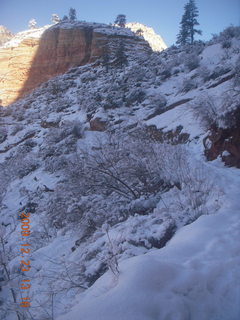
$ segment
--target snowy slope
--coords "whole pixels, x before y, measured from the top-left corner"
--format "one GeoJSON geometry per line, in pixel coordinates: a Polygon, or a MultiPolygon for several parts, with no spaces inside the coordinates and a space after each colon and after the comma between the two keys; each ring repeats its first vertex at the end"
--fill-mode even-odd
{"type": "Polygon", "coordinates": [[[125,319],[138,320],[184,320],[188,319],[201,320],[238,320],[240,315],[240,248],[239,244],[240,232],[239,216],[240,212],[239,198],[240,176],[238,170],[225,169],[216,167],[222,183],[231,186],[228,190],[229,203],[224,206],[217,215],[203,216],[193,223],[181,229],[163,249],[159,250],[127,260],[120,264],[120,275],[116,278],[109,272],[102,276],[86,293],[77,296],[78,304],[69,314],[58,318],[58,320],[85,320],[109,320],[114,319],[121,320],[125,319]]]}
{"type": "Polygon", "coordinates": [[[238,320],[239,278],[238,213],[239,170],[225,167],[220,155],[216,162],[206,163],[203,141],[207,138],[212,124],[227,126],[226,112],[239,108],[239,84],[238,80],[240,39],[237,33],[231,39],[231,48],[224,48],[223,35],[207,44],[197,44],[192,48],[170,48],[160,53],[150,53],[126,47],[127,65],[123,67],[116,66],[115,52],[110,56],[109,71],[102,61],[70,70],[65,74],[48,81],[32,93],[7,108],[1,108],[0,149],[0,169],[1,232],[6,254],[0,264],[6,261],[11,279],[0,278],[0,301],[4,301],[0,320],[16,320],[16,311],[24,312],[13,304],[10,288],[20,297],[18,282],[23,275],[19,271],[19,212],[31,211],[31,274],[31,314],[25,313],[25,319],[44,320],[55,318],[59,320],[122,319],[126,320],[143,319],[238,320]]]}

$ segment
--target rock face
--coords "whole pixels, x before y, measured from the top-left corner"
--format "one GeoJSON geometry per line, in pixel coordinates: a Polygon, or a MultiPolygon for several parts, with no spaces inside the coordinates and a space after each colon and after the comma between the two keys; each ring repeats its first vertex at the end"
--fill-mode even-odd
{"type": "Polygon", "coordinates": [[[223,129],[224,128],[212,128],[210,135],[205,138],[204,143],[205,150],[205,154],[208,160],[215,160],[219,155],[227,166],[234,166],[240,169],[240,105],[237,110],[232,114],[232,116],[235,122],[235,126],[223,129]]]}
{"type": "Polygon", "coordinates": [[[142,24],[138,23],[129,23],[125,25],[128,28],[132,31],[143,37],[149,44],[153,51],[161,51],[167,48],[167,46],[163,40],[159,35],[155,33],[153,29],[142,24]]]}
{"type": "Polygon", "coordinates": [[[107,45],[111,48],[113,47],[108,43],[114,41],[124,38],[125,43],[130,42],[133,49],[140,45],[144,49],[151,50],[148,43],[141,38],[136,36],[130,29],[125,29],[102,24],[77,22],[72,24],[68,23],[61,23],[54,26],[49,26],[39,29],[25,31],[18,34],[10,41],[0,48],[0,104],[6,106],[34,89],[51,78],[64,73],[71,67],[83,65],[93,62],[102,55],[107,45]]]}
{"type": "Polygon", "coordinates": [[[4,44],[12,38],[15,36],[5,27],[4,26],[0,26],[0,46],[4,45],[4,44]]]}
{"type": "Polygon", "coordinates": [[[45,30],[40,30],[38,38],[34,33],[24,37],[17,45],[9,43],[6,47],[0,49],[0,74],[1,78],[0,87],[2,105],[7,105],[14,101],[18,98],[31,91],[42,83],[55,76],[64,73],[71,67],[78,65],[83,65],[93,61],[102,54],[105,39],[91,27],[67,28],[56,27],[45,30]]]}

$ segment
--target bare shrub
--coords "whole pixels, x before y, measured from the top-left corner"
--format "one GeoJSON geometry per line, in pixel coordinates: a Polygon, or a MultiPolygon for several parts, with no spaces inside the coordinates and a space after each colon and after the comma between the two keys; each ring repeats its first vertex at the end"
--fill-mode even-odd
{"type": "Polygon", "coordinates": [[[200,58],[198,54],[194,53],[190,53],[190,54],[185,55],[183,59],[185,61],[183,61],[185,66],[186,66],[189,71],[191,71],[197,68],[198,67],[199,67],[200,62],[200,58]]]}
{"type": "Polygon", "coordinates": [[[16,168],[16,173],[19,178],[23,178],[24,177],[30,173],[34,171],[38,168],[39,168],[40,164],[38,160],[37,160],[32,156],[28,156],[26,157],[25,157],[24,161],[19,161],[16,168]]]}
{"type": "Polygon", "coordinates": [[[197,71],[200,78],[201,77],[205,83],[206,82],[209,80],[210,80],[210,76],[211,72],[206,66],[202,66],[200,67],[199,67],[197,71]]]}
{"type": "Polygon", "coordinates": [[[232,41],[227,39],[222,42],[222,47],[223,49],[227,49],[231,48],[232,44],[232,41]]]}
{"type": "Polygon", "coordinates": [[[0,127],[0,143],[3,143],[7,138],[7,129],[4,127],[0,127]]]}
{"type": "Polygon", "coordinates": [[[150,105],[156,110],[154,111],[158,111],[164,108],[167,104],[167,100],[165,96],[166,95],[164,95],[160,93],[156,93],[156,94],[149,96],[148,99],[150,101],[150,105]]]}
{"type": "Polygon", "coordinates": [[[238,58],[235,65],[235,75],[233,81],[233,83],[234,89],[238,89],[236,90],[240,91],[240,57],[238,57],[238,58]]]}
{"type": "Polygon", "coordinates": [[[217,125],[218,113],[218,111],[215,102],[213,98],[207,95],[202,95],[192,105],[192,107],[194,111],[195,117],[200,120],[204,127],[208,129],[212,126],[217,125]]]}
{"type": "Polygon", "coordinates": [[[187,93],[185,92],[189,92],[189,91],[197,88],[197,84],[195,80],[190,78],[186,78],[184,80],[183,78],[182,86],[182,90],[180,91],[187,93]]]}
{"type": "Polygon", "coordinates": [[[187,206],[194,214],[190,212],[191,218],[189,219],[193,220],[197,219],[200,215],[208,213],[206,205],[209,198],[211,198],[212,191],[214,190],[213,185],[213,181],[210,173],[202,164],[195,161],[193,162],[190,161],[190,157],[185,147],[180,145],[176,146],[169,145],[165,145],[164,151],[165,149],[164,155],[162,159],[162,164],[166,177],[171,183],[176,185],[182,191],[178,193],[178,201],[183,210],[187,206]]]}

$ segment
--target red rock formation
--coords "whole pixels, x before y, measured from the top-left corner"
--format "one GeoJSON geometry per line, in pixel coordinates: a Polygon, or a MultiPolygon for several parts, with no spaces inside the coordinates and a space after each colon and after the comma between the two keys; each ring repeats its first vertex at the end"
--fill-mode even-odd
{"type": "MultiPolygon", "coordinates": [[[[41,37],[35,35],[42,30],[26,31],[20,34],[23,38],[18,41],[18,45],[14,44],[15,38],[5,45],[5,47],[0,48],[0,100],[0,104],[6,106],[25,94],[30,92],[39,85],[56,76],[65,73],[69,68],[93,62],[102,55],[106,44],[114,38],[123,36],[118,32],[119,28],[111,28],[110,26],[82,23],[72,25],[68,24],[60,24],[48,29],[42,33],[41,37]]],[[[145,41],[137,39],[130,30],[126,30],[124,35],[127,40],[131,38],[132,46],[140,45],[150,48],[145,41]]]]}
{"type": "Polygon", "coordinates": [[[24,39],[17,47],[0,48],[0,93],[3,105],[7,105],[23,95],[27,93],[49,79],[57,75],[65,73],[71,67],[81,65],[91,62],[101,55],[104,47],[104,40],[102,36],[90,28],[71,28],[67,29],[59,28],[51,28],[46,30],[40,39],[36,38],[30,38],[24,39]]]}

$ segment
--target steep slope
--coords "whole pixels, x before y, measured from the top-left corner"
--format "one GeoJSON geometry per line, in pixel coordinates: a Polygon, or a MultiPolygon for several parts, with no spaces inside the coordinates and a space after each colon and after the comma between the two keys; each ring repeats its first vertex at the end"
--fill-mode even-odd
{"type": "MultiPolygon", "coordinates": [[[[238,169],[225,167],[223,161],[227,156],[222,148],[216,162],[206,162],[205,148],[211,148],[211,129],[235,127],[239,119],[229,115],[239,111],[239,62],[240,34],[239,28],[233,28],[214,38],[211,42],[183,48],[170,48],[160,53],[155,53],[140,44],[137,48],[129,41],[125,49],[127,63],[117,64],[113,55],[108,64],[96,62],[71,68],[66,73],[48,81],[28,95],[6,108],[1,108],[0,157],[1,242],[4,247],[1,264],[6,266],[8,273],[4,272],[0,279],[0,301],[5,302],[0,319],[15,320],[17,314],[23,315],[28,320],[30,315],[19,307],[14,308],[11,287],[18,299],[22,293],[18,285],[23,276],[19,269],[19,249],[20,227],[19,214],[24,211],[31,214],[31,254],[23,256],[31,262],[32,270],[24,274],[31,279],[31,317],[38,320],[49,319],[54,311],[54,318],[71,319],[94,319],[94,310],[107,319],[116,311],[115,317],[126,319],[131,311],[143,319],[160,319],[165,316],[158,306],[165,307],[170,296],[173,300],[180,319],[203,315],[196,305],[196,299],[204,299],[203,309],[210,318],[226,317],[239,286],[233,287],[236,276],[235,244],[237,237],[236,222],[239,208],[236,202],[239,179],[238,169]],[[106,299],[110,294],[115,309],[110,310],[106,299]],[[129,289],[128,282],[136,289],[125,299],[129,289]],[[142,283],[143,271],[147,267],[146,282],[142,283]],[[216,277],[210,276],[222,261],[216,277]],[[212,308],[207,300],[216,295],[212,308]],[[73,313],[67,314],[75,304],[79,304],[73,313]],[[225,224],[228,231],[228,236],[222,235],[225,224]],[[227,250],[226,260],[220,258],[227,250]],[[160,299],[155,304],[154,293],[160,299]],[[232,44],[225,48],[226,39],[232,44]],[[228,286],[228,278],[223,278],[226,274],[231,278],[228,286]],[[96,282],[108,269],[109,272],[96,282]],[[129,304],[136,306],[133,312],[129,304]],[[214,224],[217,228],[210,234],[214,224]],[[150,299],[145,299],[145,294],[149,295],[150,299]],[[120,296],[119,309],[117,303],[120,296]]],[[[175,320],[178,315],[166,307],[166,317],[175,320]]],[[[230,314],[233,320],[238,310],[234,305],[230,314]]]]}

